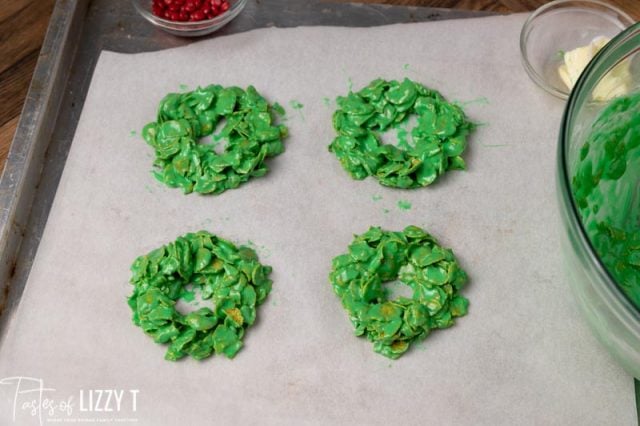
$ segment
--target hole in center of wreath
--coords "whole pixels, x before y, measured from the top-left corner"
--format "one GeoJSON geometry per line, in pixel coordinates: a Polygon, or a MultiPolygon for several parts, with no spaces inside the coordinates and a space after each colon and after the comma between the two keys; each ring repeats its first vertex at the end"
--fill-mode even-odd
{"type": "Polygon", "coordinates": [[[228,140],[227,137],[222,135],[221,133],[224,128],[226,124],[226,120],[227,119],[223,118],[219,120],[211,134],[203,137],[199,139],[199,144],[203,145],[210,146],[216,154],[220,155],[224,154],[226,148],[228,144],[228,140]]]}
{"type": "Polygon", "coordinates": [[[184,286],[179,298],[176,303],[175,308],[180,314],[185,315],[198,310],[204,307],[208,307],[213,311],[215,306],[211,299],[202,299],[201,287],[191,284],[189,284],[184,286]]]}
{"type": "Polygon", "coordinates": [[[381,143],[395,146],[400,149],[405,150],[415,147],[414,141],[412,137],[412,131],[417,125],[417,114],[409,114],[402,122],[389,128],[383,132],[378,132],[378,136],[381,142],[381,143]]]}
{"type": "Polygon", "coordinates": [[[398,279],[394,280],[383,283],[383,287],[385,291],[388,300],[392,300],[397,299],[401,297],[408,298],[413,298],[413,289],[408,285],[398,279]]]}

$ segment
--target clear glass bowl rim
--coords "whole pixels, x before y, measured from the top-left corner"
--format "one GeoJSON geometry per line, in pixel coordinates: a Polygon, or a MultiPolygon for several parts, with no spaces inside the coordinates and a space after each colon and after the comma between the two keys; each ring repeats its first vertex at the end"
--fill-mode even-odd
{"type": "Polygon", "coordinates": [[[551,9],[564,5],[570,6],[579,3],[583,3],[586,5],[595,5],[607,9],[620,16],[626,21],[625,23],[628,27],[634,24],[635,20],[622,10],[610,4],[597,0],[555,0],[540,7],[530,14],[523,26],[520,35],[519,43],[521,55],[521,59],[524,67],[530,78],[540,87],[549,93],[561,99],[568,99],[568,92],[561,91],[547,84],[543,77],[537,72],[528,60],[528,52],[526,43],[532,22],[541,15],[551,9]]]}
{"type": "MultiPolygon", "coordinates": [[[[564,202],[564,208],[568,209],[568,216],[571,223],[571,227],[577,231],[575,236],[580,244],[587,254],[587,260],[591,265],[592,269],[597,272],[599,281],[605,283],[601,289],[622,311],[618,310],[617,314],[621,315],[640,329],[640,309],[636,308],[618,286],[613,277],[606,268],[597,254],[588,236],[581,219],[571,188],[571,179],[569,175],[567,153],[569,148],[568,143],[570,139],[571,121],[579,106],[578,103],[586,86],[598,77],[594,74],[600,69],[600,64],[618,53],[616,49],[628,39],[635,36],[640,36],[640,22],[638,22],[623,31],[611,40],[594,58],[587,66],[581,75],[570,95],[563,116],[560,129],[557,157],[559,174],[560,195],[564,202]]],[[[612,68],[620,62],[622,58],[611,65],[608,69],[612,68]]]]}

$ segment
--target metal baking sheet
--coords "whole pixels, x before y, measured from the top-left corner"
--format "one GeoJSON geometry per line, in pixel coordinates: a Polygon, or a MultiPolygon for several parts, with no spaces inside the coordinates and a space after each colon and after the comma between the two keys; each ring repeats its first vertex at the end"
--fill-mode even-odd
{"type": "MultiPolygon", "coordinates": [[[[0,182],[0,339],[21,296],[65,162],[95,64],[102,49],[128,53],[156,50],[183,45],[193,41],[174,37],[156,30],[135,13],[128,1],[58,1],[33,80],[5,170],[0,182]]],[[[244,12],[216,36],[271,26],[285,27],[305,25],[371,26],[402,22],[414,22],[479,16],[483,13],[424,8],[411,8],[375,5],[335,4],[316,1],[300,2],[289,2],[278,0],[249,1],[244,12]]]]}

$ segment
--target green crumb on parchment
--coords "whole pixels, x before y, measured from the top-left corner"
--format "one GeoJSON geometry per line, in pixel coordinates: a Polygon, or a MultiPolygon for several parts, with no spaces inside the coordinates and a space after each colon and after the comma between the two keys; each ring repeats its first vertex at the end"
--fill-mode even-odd
{"type": "Polygon", "coordinates": [[[374,194],[372,197],[373,202],[374,201],[378,201],[382,200],[383,197],[382,196],[378,194],[374,194]]]}
{"type": "Polygon", "coordinates": [[[389,209],[385,208],[384,207],[383,212],[384,214],[388,214],[390,211],[389,209]]]}
{"type": "Polygon", "coordinates": [[[284,108],[277,102],[275,102],[272,106],[273,111],[275,112],[280,116],[284,116],[286,113],[284,108]]]}
{"type": "Polygon", "coordinates": [[[136,130],[131,130],[130,132],[130,136],[136,136],[137,134],[136,130]]]}
{"type": "Polygon", "coordinates": [[[328,107],[331,106],[331,99],[327,97],[324,97],[323,99],[324,105],[328,107]]]}
{"type": "Polygon", "coordinates": [[[184,84],[185,83],[180,83],[179,85],[179,89],[183,91],[189,90],[188,89],[188,85],[184,84]]]}
{"type": "Polygon", "coordinates": [[[397,203],[398,208],[402,210],[409,210],[413,207],[412,206],[411,202],[404,200],[399,200],[397,203]]]}
{"type": "Polygon", "coordinates": [[[410,64],[406,63],[403,65],[403,69],[405,70],[409,70],[410,66],[410,64]]]}
{"type": "Polygon", "coordinates": [[[291,100],[289,103],[292,109],[297,110],[299,114],[302,121],[304,121],[304,116],[302,112],[302,108],[305,106],[302,103],[296,100],[291,100]]]}
{"type": "Polygon", "coordinates": [[[296,100],[292,100],[290,101],[290,105],[293,109],[297,109],[298,110],[303,108],[304,106],[303,104],[296,100]]]}

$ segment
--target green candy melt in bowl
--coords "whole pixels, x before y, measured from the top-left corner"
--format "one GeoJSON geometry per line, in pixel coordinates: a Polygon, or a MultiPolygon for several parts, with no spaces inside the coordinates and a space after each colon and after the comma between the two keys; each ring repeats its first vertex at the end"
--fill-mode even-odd
{"type": "Polygon", "coordinates": [[[569,97],[560,131],[557,162],[557,191],[563,225],[563,248],[565,264],[574,294],[583,313],[595,334],[616,360],[632,375],[640,378],[640,56],[640,22],[626,29],[605,46],[587,66],[569,97]]]}

